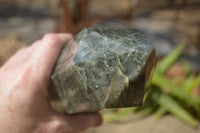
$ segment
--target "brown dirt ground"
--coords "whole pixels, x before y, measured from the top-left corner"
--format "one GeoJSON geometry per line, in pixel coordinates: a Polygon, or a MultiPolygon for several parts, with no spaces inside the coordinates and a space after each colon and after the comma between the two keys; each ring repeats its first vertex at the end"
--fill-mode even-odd
{"type": "Polygon", "coordinates": [[[0,39],[0,66],[4,64],[9,57],[11,57],[17,50],[26,45],[26,44],[21,41],[15,37],[7,37],[9,38],[0,39]]]}
{"type": "Polygon", "coordinates": [[[157,119],[153,116],[146,117],[142,117],[138,114],[134,114],[130,116],[129,116],[126,118],[117,122],[113,123],[105,123],[100,127],[95,128],[91,128],[84,132],[81,133],[200,133],[200,129],[199,127],[195,129],[190,127],[187,125],[186,125],[181,121],[169,115],[170,116],[166,116],[160,119],[157,119]]]}

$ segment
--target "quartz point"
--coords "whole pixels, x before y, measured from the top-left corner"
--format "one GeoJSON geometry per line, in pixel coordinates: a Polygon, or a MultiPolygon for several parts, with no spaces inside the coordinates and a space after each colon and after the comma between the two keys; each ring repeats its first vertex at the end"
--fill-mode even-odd
{"type": "Polygon", "coordinates": [[[58,60],[51,78],[53,82],[54,88],[50,91],[50,95],[52,95],[51,102],[52,107],[58,111],[70,114],[74,113],[98,111],[104,108],[115,108],[139,106],[143,104],[143,98],[146,90],[146,86],[150,78],[151,72],[155,63],[156,57],[156,53],[155,49],[151,43],[143,33],[135,29],[108,29],[89,27],[79,32],[76,36],[65,45],[58,60]]]}

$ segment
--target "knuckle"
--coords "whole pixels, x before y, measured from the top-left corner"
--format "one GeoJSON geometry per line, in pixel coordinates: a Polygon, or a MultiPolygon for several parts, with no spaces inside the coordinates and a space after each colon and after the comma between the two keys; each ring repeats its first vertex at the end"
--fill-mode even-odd
{"type": "Polygon", "coordinates": [[[21,80],[24,80],[29,79],[30,76],[32,72],[33,71],[31,66],[27,66],[21,73],[20,75],[19,75],[21,80]]]}
{"type": "Polygon", "coordinates": [[[52,46],[56,46],[59,42],[60,44],[60,39],[59,38],[56,34],[52,33],[50,33],[46,34],[43,38],[43,42],[44,40],[45,44],[52,46]]]}
{"type": "Polygon", "coordinates": [[[39,73],[37,68],[35,67],[34,62],[26,62],[26,63],[23,67],[22,71],[20,72],[20,76],[25,79],[27,79],[31,78],[32,79],[35,74],[39,73]]]}
{"type": "Polygon", "coordinates": [[[22,88],[24,87],[30,78],[30,73],[31,75],[30,69],[24,69],[20,74],[16,75],[15,80],[10,86],[11,86],[10,89],[13,90],[17,89],[22,88]]]}

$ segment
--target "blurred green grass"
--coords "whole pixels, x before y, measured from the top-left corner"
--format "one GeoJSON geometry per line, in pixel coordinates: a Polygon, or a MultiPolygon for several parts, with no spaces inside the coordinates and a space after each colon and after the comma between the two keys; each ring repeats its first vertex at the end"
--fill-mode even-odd
{"type": "Polygon", "coordinates": [[[160,118],[166,114],[170,114],[176,117],[192,127],[197,127],[198,123],[200,119],[200,97],[193,94],[194,90],[200,85],[200,75],[193,74],[190,64],[184,60],[180,61],[180,56],[182,55],[185,45],[180,43],[173,51],[161,60],[158,63],[147,92],[146,92],[144,104],[142,107],[137,107],[118,109],[111,110],[109,109],[103,110],[102,112],[104,119],[104,121],[109,122],[114,122],[119,120],[130,115],[136,111],[144,116],[153,115],[157,118],[160,118]],[[174,76],[174,78],[169,78],[165,75],[171,67],[177,63],[177,62],[181,62],[181,64],[184,68],[185,78],[181,78],[174,76]],[[175,83],[174,80],[179,81],[179,84],[175,83]]]}

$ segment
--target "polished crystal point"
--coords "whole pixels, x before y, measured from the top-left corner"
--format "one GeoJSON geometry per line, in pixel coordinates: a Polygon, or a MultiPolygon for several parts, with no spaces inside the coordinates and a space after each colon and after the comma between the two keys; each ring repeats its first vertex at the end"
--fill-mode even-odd
{"type": "Polygon", "coordinates": [[[153,46],[143,33],[135,29],[112,29],[90,28],[85,28],[79,33],[64,47],[58,60],[52,76],[52,80],[54,85],[54,90],[50,93],[54,96],[51,103],[53,108],[59,111],[65,111],[68,113],[88,112],[100,110],[104,108],[112,108],[129,107],[142,105],[146,86],[148,80],[154,63],[156,58],[156,53],[153,46]]]}

